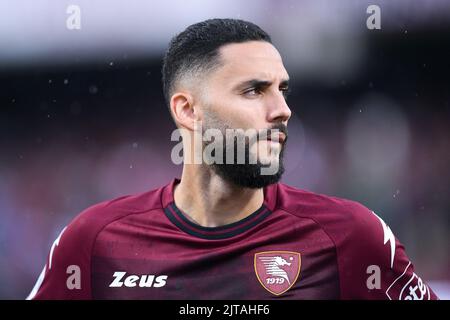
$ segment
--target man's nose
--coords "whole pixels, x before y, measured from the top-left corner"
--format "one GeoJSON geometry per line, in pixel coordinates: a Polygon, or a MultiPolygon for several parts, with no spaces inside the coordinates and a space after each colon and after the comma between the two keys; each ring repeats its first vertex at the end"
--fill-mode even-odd
{"type": "Polygon", "coordinates": [[[291,116],[292,112],[287,104],[286,100],[282,93],[279,91],[268,101],[269,105],[267,117],[268,122],[276,122],[280,123],[280,122],[284,123],[288,121],[291,116]]]}

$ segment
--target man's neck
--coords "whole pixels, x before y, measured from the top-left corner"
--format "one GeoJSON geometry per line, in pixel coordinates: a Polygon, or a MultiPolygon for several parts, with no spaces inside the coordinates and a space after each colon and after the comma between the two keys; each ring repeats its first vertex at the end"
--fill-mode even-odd
{"type": "Polygon", "coordinates": [[[194,222],[205,227],[216,227],[232,223],[240,220],[248,216],[260,208],[263,203],[264,199],[263,189],[254,189],[239,187],[225,180],[218,176],[209,169],[201,165],[184,165],[183,172],[180,183],[175,187],[174,198],[176,206],[180,209],[194,222]]]}

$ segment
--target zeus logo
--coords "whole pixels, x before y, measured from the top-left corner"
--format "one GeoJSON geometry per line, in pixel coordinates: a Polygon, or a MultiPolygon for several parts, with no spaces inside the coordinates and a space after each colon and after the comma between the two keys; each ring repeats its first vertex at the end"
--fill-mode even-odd
{"type": "Polygon", "coordinates": [[[166,281],[168,277],[167,275],[156,276],[154,275],[129,275],[125,277],[126,272],[117,271],[113,275],[114,279],[108,287],[137,287],[135,286],[144,287],[156,287],[154,288],[162,287],[166,285],[166,281]]]}
{"type": "Polygon", "coordinates": [[[388,241],[390,243],[391,255],[391,268],[392,270],[395,254],[395,249],[396,251],[395,244],[395,237],[390,228],[385,223],[376,213],[372,211],[372,212],[380,221],[383,229],[384,237],[384,243],[385,245],[388,241]]]}

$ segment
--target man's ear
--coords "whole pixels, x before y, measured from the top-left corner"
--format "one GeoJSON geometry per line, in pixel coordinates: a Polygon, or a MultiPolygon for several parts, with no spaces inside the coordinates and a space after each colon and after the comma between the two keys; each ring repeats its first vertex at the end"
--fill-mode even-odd
{"type": "Polygon", "coordinates": [[[194,122],[199,120],[199,116],[198,111],[194,104],[194,99],[192,95],[186,92],[178,92],[171,96],[170,104],[170,108],[176,123],[180,126],[189,130],[194,131],[194,122]]]}

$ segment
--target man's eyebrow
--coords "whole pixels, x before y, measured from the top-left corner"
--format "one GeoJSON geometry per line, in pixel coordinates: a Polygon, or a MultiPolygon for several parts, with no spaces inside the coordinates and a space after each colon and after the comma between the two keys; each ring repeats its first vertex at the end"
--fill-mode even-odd
{"type": "MultiPolygon", "coordinates": [[[[235,86],[236,89],[248,88],[250,87],[261,88],[268,87],[273,84],[272,83],[271,81],[255,79],[251,79],[240,83],[235,86]]],[[[280,82],[280,86],[287,87],[289,84],[289,79],[285,79],[280,82]]]]}
{"type": "Polygon", "coordinates": [[[280,86],[284,87],[288,87],[289,85],[289,78],[282,80],[280,84],[280,86]]]}

